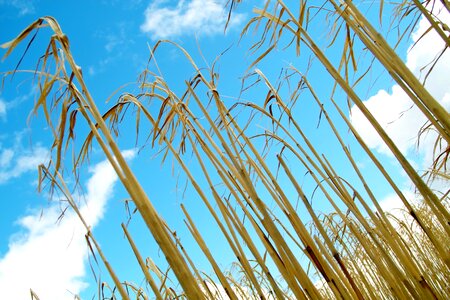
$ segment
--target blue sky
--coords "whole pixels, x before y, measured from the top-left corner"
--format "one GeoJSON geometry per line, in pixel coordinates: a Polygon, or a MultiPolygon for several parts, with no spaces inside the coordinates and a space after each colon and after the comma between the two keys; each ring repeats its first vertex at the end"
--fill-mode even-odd
{"type": "MultiPolygon", "coordinates": [[[[231,101],[239,95],[241,78],[253,59],[248,50],[250,43],[247,39],[238,44],[240,30],[252,15],[251,7],[262,5],[260,1],[250,1],[238,7],[225,34],[223,30],[227,13],[221,1],[146,1],[142,0],[122,1],[0,1],[0,43],[7,42],[38,17],[49,15],[55,17],[70,40],[72,52],[77,63],[82,67],[85,80],[100,110],[105,111],[108,106],[107,99],[114,93],[111,103],[124,91],[137,92],[136,79],[146,66],[150,48],[159,39],[172,39],[187,49],[202,67],[210,66],[218,54],[229,48],[217,65],[221,75],[219,86],[231,101]]],[[[81,222],[69,211],[62,220],[57,219],[65,205],[37,192],[37,165],[48,160],[51,137],[41,111],[37,117],[29,118],[37,93],[30,75],[19,73],[12,78],[6,77],[0,96],[0,220],[0,299],[27,299],[30,287],[43,299],[73,299],[73,294],[79,294],[88,300],[96,293],[95,284],[87,257],[88,251],[81,222]]],[[[76,197],[102,246],[122,279],[142,284],[133,256],[120,231],[120,223],[128,221],[124,203],[128,197],[98,147],[94,146],[90,161],[81,172],[83,195],[76,193],[76,197]]],[[[185,199],[181,196],[183,180],[177,185],[177,167],[173,176],[170,162],[162,166],[155,150],[146,150],[139,153],[134,147],[134,124],[132,120],[122,131],[118,141],[133,169],[145,187],[158,210],[179,235],[186,234],[179,205],[186,202],[193,214],[203,218],[200,224],[208,224],[209,220],[196,205],[194,192],[188,188],[185,199]]],[[[361,95],[372,112],[418,169],[424,169],[431,161],[433,136],[425,138],[420,147],[416,147],[416,132],[425,121],[395,84],[383,78],[372,82],[373,87],[361,95]]],[[[422,67],[432,60],[440,46],[438,38],[430,34],[413,48],[409,48],[427,28],[427,22],[422,20],[409,40],[399,48],[399,54],[414,73],[420,78],[422,67]]],[[[166,80],[173,83],[173,90],[181,91],[183,82],[193,75],[194,71],[175,47],[165,44],[157,51],[157,62],[166,80]]],[[[392,156],[364,119],[357,109],[352,107],[352,121],[371,148],[375,149],[406,193],[412,197],[408,181],[401,172],[397,172],[392,156]]],[[[450,72],[450,59],[447,52],[429,78],[428,88],[446,108],[450,108],[450,89],[445,80],[450,72]]],[[[281,68],[292,64],[301,70],[307,63],[290,52],[277,49],[266,61],[257,66],[272,79],[277,77],[281,68]]],[[[323,144],[322,152],[333,157],[334,146],[327,146],[329,136],[315,129],[319,114],[310,110],[305,110],[299,115],[315,143],[323,144]]],[[[148,256],[163,264],[162,255],[143,227],[139,218],[135,217],[129,226],[137,236],[147,236],[136,240],[148,256]]],[[[42,28],[19,69],[34,69],[38,58],[44,51],[51,33],[48,28],[42,28]]],[[[310,70],[311,80],[324,98],[332,87],[325,84],[327,77],[321,78],[321,68],[310,70]]],[[[25,48],[26,43],[0,64],[0,72],[13,71],[25,48]]],[[[398,205],[390,190],[380,184],[377,195],[387,208],[392,209],[398,205]]],[[[371,169],[366,156],[356,154],[360,165],[370,175],[371,169]]],[[[108,282],[108,276],[101,266],[96,266],[91,257],[92,266],[108,282]]],[[[224,249],[221,260],[225,268],[231,258],[224,249]]],[[[261,95],[253,91],[243,95],[251,99],[260,99],[261,95]]],[[[319,41],[326,45],[327,37],[318,29],[319,41]]],[[[200,267],[209,268],[199,255],[195,257],[200,267]]],[[[211,244],[212,251],[221,251],[221,244],[211,244]]],[[[207,238],[215,237],[216,231],[203,232],[207,238]]],[[[196,248],[187,242],[186,246],[190,251],[196,248]]],[[[380,71],[374,67],[374,78],[380,71]]],[[[79,142],[84,138],[81,131],[79,142]]]]}

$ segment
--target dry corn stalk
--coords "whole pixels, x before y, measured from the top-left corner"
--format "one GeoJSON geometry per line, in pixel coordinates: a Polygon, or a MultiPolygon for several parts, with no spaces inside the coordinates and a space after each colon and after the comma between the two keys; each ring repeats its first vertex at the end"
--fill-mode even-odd
{"type": "MultiPolygon", "coordinates": [[[[187,298],[274,299],[378,299],[382,298],[417,299],[447,299],[449,292],[450,270],[448,193],[440,199],[410,164],[365,106],[349,80],[349,66],[357,67],[354,49],[357,37],[405,91],[447,144],[450,134],[449,115],[409,71],[391,48],[351,1],[326,1],[327,6],[347,28],[341,65],[335,66],[308,32],[310,4],[300,0],[298,14],[293,13],[291,6],[279,0],[265,2],[264,8],[255,10],[256,15],[245,28],[244,33],[254,24],[263,25],[261,38],[252,49],[263,51],[250,67],[260,64],[286,34],[291,34],[298,54],[305,45],[324,67],[350,100],[362,111],[389,147],[424,199],[422,208],[415,206],[405,197],[390,175],[352,126],[342,108],[332,99],[331,108],[318,96],[313,84],[294,67],[277,83],[272,82],[259,68],[252,73],[263,86],[258,86],[265,94],[261,101],[228,103],[220,92],[214,67],[208,70],[201,69],[184,49],[173,43],[192,65],[196,76],[185,82],[184,93],[176,94],[161,75],[149,69],[144,71],[140,84],[141,92],[135,95],[124,93],[104,115],[100,114],[69,49],[69,42],[54,19],[48,17],[37,20],[11,42],[2,46],[8,48],[6,56],[35,29],[48,25],[55,33],[42,60],[42,69],[36,72],[41,93],[34,110],[42,109],[54,135],[52,168],[42,168],[47,178],[70,199],[70,195],[61,176],[63,157],[69,141],[73,139],[77,113],[81,113],[91,130],[73,167],[77,168],[87,156],[94,137],[114,168],[163,253],[181,288],[179,293],[168,284],[170,277],[149,259],[145,261],[125,225],[124,231],[145,279],[157,299],[187,298]],[[157,212],[122,156],[113,138],[129,106],[135,109],[137,129],[143,121],[150,124],[151,147],[163,145],[163,161],[170,156],[180,166],[222,235],[224,247],[228,247],[236,258],[235,264],[240,271],[239,278],[221,268],[187,207],[182,206],[188,228],[213,269],[214,278],[199,271],[191,257],[157,212]],[[412,224],[385,214],[381,208],[372,188],[343,139],[343,132],[338,125],[343,123],[405,205],[412,224]],[[355,172],[357,183],[344,178],[330,157],[325,156],[303,128],[295,110],[300,95],[309,99],[326,119],[329,131],[349,168],[355,172]],[[321,215],[314,207],[298,176],[297,168],[303,168],[332,212],[321,215]],[[55,103],[48,103],[47,98],[56,88],[67,91],[55,103]],[[51,110],[62,107],[57,126],[52,123],[51,110]],[[268,127],[260,132],[253,127],[256,116],[268,127]],[[298,197],[304,212],[294,205],[293,197],[298,197]],[[160,109],[150,110],[149,103],[160,109]],[[53,62],[56,70],[49,70],[53,62]]],[[[122,297],[128,299],[130,289],[138,297],[145,294],[141,288],[118,279],[85,224],[89,239],[96,247],[122,297]]],[[[421,3],[414,1],[414,5],[431,21],[434,29],[448,45],[448,38],[421,3]]],[[[157,42],[152,51],[152,61],[161,44],[167,42],[157,42]]]]}

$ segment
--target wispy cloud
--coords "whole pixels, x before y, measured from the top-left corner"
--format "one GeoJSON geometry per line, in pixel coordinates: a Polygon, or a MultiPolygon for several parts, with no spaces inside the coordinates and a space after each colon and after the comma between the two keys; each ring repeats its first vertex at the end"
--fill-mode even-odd
{"type": "Polygon", "coordinates": [[[9,148],[0,148],[0,184],[6,183],[10,180],[18,177],[27,172],[32,171],[37,171],[37,166],[40,164],[45,162],[48,158],[49,153],[47,149],[39,145],[38,145],[29,150],[17,151],[17,147],[9,148]]]}
{"type": "Polygon", "coordinates": [[[14,155],[14,151],[11,149],[2,149],[0,152],[0,170],[3,169],[7,168],[11,165],[11,161],[14,155]]]}
{"type": "Polygon", "coordinates": [[[8,112],[20,106],[23,102],[31,100],[36,94],[36,90],[34,87],[30,87],[30,91],[25,91],[25,93],[19,95],[12,99],[5,99],[1,97],[0,98],[0,121],[7,121],[7,118],[8,112]]]}
{"type": "Polygon", "coordinates": [[[0,5],[8,5],[13,7],[17,9],[19,13],[20,16],[31,14],[35,12],[35,7],[32,0],[0,0],[0,5]]]}
{"type": "MultiPolygon", "coordinates": [[[[87,287],[84,277],[86,273],[85,265],[88,253],[86,242],[84,237],[85,231],[76,215],[71,212],[66,212],[60,222],[56,222],[60,213],[60,208],[56,204],[42,213],[34,213],[18,219],[18,224],[23,228],[22,232],[10,240],[7,253],[0,260],[0,299],[29,299],[30,287],[42,299],[74,299],[74,294],[78,294],[87,287]]],[[[87,183],[87,189],[86,200],[82,202],[81,212],[92,228],[102,219],[107,201],[112,197],[113,189],[117,176],[111,166],[106,160],[95,165],[90,171],[91,175],[87,183]]],[[[126,156],[130,158],[135,154],[132,150],[126,156]]]]}
{"type": "Polygon", "coordinates": [[[103,28],[94,33],[94,37],[103,43],[105,51],[103,58],[93,65],[88,67],[88,75],[93,76],[99,74],[107,70],[107,68],[116,63],[121,61],[126,60],[126,63],[130,63],[135,64],[136,54],[133,50],[133,45],[135,44],[134,35],[129,31],[132,26],[132,22],[126,21],[115,23],[112,27],[103,28]]]}
{"type": "MultiPolygon", "coordinates": [[[[423,115],[399,86],[393,85],[390,92],[382,90],[364,102],[366,106],[372,113],[404,154],[411,154],[417,145],[417,137],[420,129],[426,121],[423,115]]],[[[433,31],[427,33],[424,37],[419,39],[428,29],[430,25],[426,19],[422,18],[412,38],[412,42],[417,44],[409,49],[406,60],[407,65],[417,77],[423,77],[429,69],[430,63],[444,48],[444,44],[441,38],[433,31]],[[422,69],[425,65],[429,67],[422,69]]],[[[447,82],[450,71],[450,54],[447,50],[442,56],[426,81],[426,87],[431,93],[446,109],[450,111],[450,87],[447,82]]],[[[384,154],[392,155],[375,131],[356,106],[351,108],[351,120],[369,146],[384,154]]],[[[430,133],[421,140],[420,146],[417,151],[422,161],[423,166],[428,167],[432,161],[433,145],[436,135],[430,133]]],[[[450,20],[448,13],[441,13],[440,17],[447,24],[450,20]]]]}
{"type": "Polygon", "coordinates": [[[0,120],[6,120],[6,104],[4,100],[0,98],[0,120]]]}
{"type": "Polygon", "coordinates": [[[127,45],[135,43],[128,33],[127,35],[126,29],[130,26],[126,22],[122,22],[115,25],[114,29],[109,29],[104,32],[99,32],[95,35],[97,36],[105,41],[105,48],[107,52],[117,51],[123,48],[127,45]]]}
{"type": "MultiPolygon", "coordinates": [[[[400,199],[397,194],[390,194],[380,200],[379,204],[383,211],[392,215],[400,219],[404,217],[405,213],[409,212],[400,199]]],[[[415,205],[418,203],[416,195],[412,192],[408,190],[403,190],[402,193],[406,199],[411,203],[409,204],[415,205]]]]}
{"type": "MultiPolygon", "coordinates": [[[[191,35],[195,34],[204,35],[210,35],[223,33],[227,18],[228,12],[225,7],[225,1],[207,0],[198,0],[186,1],[182,0],[174,7],[170,7],[164,6],[168,1],[155,1],[150,4],[145,11],[145,20],[141,27],[141,31],[148,33],[153,40],[159,39],[172,38],[184,35],[191,35]]],[[[244,14],[234,13],[229,25],[231,27],[238,25],[244,20],[244,14]]]]}

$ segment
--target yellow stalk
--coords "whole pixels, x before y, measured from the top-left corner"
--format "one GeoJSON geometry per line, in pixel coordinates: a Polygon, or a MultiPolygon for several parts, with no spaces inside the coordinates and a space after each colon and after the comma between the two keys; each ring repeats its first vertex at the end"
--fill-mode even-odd
{"type": "Polygon", "coordinates": [[[185,208],[183,204],[180,205],[187,219],[186,224],[189,230],[193,236],[197,243],[199,247],[200,247],[210,263],[219,279],[219,280],[228,296],[229,296],[231,300],[238,299],[234,291],[229,284],[229,283],[217,264],[206,244],[185,208]]]}
{"type": "MultiPolygon", "coordinates": [[[[432,209],[436,205],[441,207],[439,200],[436,196],[424,182],[400,151],[381,126],[365,106],[360,98],[344,79],[340,75],[328,59],[307,33],[305,30],[300,27],[301,25],[297,23],[298,28],[302,34],[302,38],[307,45],[326,68],[329,73],[343,89],[350,98],[366,117],[392,152],[410,178],[427,201],[431,202],[432,209]]],[[[447,263],[450,267],[450,257],[437,242],[436,247],[442,250],[441,252],[447,263]]],[[[442,224],[446,221],[439,218],[440,212],[447,216],[450,214],[444,209],[440,209],[437,215],[442,224]]],[[[255,10],[259,13],[269,19],[273,20],[275,17],[265,12],[255,10]]],[[[448,235],[450,235],[450,226],[445,225],[444,227],[448,235]]],[[[287,25],[285,27],[289,29],[292,33],[296,34],[298,33],[287,25]]],[[[279,19],[275,19],[276,22],[281,23],[283,22],[279,19]]],[[[294,25],[297,21],[291,16],[294,25]]],[[[446,218],[450,221],[450,217],[446,218]]]]}
{"type": "MultiPolygon", "coordinates": [[[[51,17],[46,17],[40,19],[25,29],[16,39],[9,43],[2,45],[2,47],[10,47],[5,55],[9,54],[18,43],[36,26],[44,21],[51,27],[55,34],[53,38],[59,42],[73,73],[73,77],[77,79],[84,96],[77,99],[79,102],[79,108],[87,120],[96,139],[124,185],[158,244],[161,248],[179,281],[188,296],[201,300],[204,296],[195,281],[185,261],[177,249],[175,244],[164,227],[161,218],[156,211],[126,162],[121,153],[94,102],[86,86],[81,73],[81,68],[77,66],[70,52],[68,39],[62,32],[57,22],[51,17]],[[95,121],[92,122],[86,110],[87,108],[95,121]],[[105,137],[105,142],[97,129],[97,125],[104,137],[105,137]]],[[[71,82],[70,87],[75,91],[75,86],[71,82]]]]}
{"type": "Polygon", "coordinates": [[[122,222],[122,227],[126,237],[129,242],[135,256],[140,266],[143,273],[144,273],[145,277],[151,288],[157,300],[163,300],[162,296],[157,286],[146,265],[139,251],[127,229],[125,225],[122,222]]]}

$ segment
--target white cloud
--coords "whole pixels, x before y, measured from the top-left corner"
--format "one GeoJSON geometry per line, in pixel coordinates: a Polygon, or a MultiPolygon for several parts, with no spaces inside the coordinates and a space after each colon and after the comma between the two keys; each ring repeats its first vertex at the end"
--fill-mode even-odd
{"type": "MultiPolygon", "coordinates": [[[[365,104],[403,153],[407,155],[413,151],[417,144],[417,138],[420,128],[427,121],[423,115],[398,85],[394,85],[389,92],[382,90],[367,100],[365,104]]],[[[412,37],[413,42],[418,42],[414,47],[410,47],[406,59],[406,64],[417,77],[423,79],[429,68],[431,63],[444,47],[442,39],[433,31],[429,32],[419,41],[420,37],[430,26],[427,20],[422,18],[412,37]],[[428,65],[424,70],[420,69],[428,65]]],[[[450,86],[448,82],[450,71],[450,52],[446,51],[427,79],[426,87],[430,92],[446,109],[450,111],[450,86]]],[[[351,108],[351,119],[352,123],[370,147],[382,153],[392,155],[387,147],[356,106],[351,108]]],[[[429,167],[432,159],[433,145],[436,135],[431,133],[421,139],[418,153],[421,157],[423,166],[429,167]]],[[[448,24],[450,20],[448,13],[442,12],[439,17],[448,24]]]]}
{"type": "Polygon", "coordinates": [[[10,166],[12,160],[14,155],[14,151],[11,149],[3,149],[0,153],[0,169],[7,168],[10,166]]]}
{"type": "MultiPolygon", "coordinates": [[[[0,120],[2,121],[6,121],[8,112],[9,111],[15,108],[20,105],[24,102],[30,100],[28,99],[32,99],[36,92],[36,89],[32,87],[29,91],[16,97],[13,99],[8,100],[8,101],[0,97],[0,120]]],[[[1,4],[1,0],[0,1],[0,6],[1,4]]]]}
{"type": "Polygon", "coordinates": [[[120,22],[116,23],[111,27],[104,28],[95,32],[94,31],[94,36],[103,42],[105,50],[109,53],[114,52],[123,52],[123,50],[129,46],[134,43],[133,36],[127,33],[128,29],[130,26],[130,22],[120,22]]]}
{"type": "Polygon", "coordinates": [[[133,35],[128,32],[130,26],[130,22],[120,22],[111,27],[104,28],[95,32],[94,33],[94,37],[101,41],[104,45],[104,48],[107,53],[105,57],[87,68],[88,73],[90,76],[94,76],[104,72],[110,67],[119,61],[125,59],[129,63],[134,63],[134,56],[131,52],[134,42],[133,35]]]}
{"type": "MultiPolygon", "coordinates": [[[[409,211],[400,199],[397,194],[389,194],[380,201],[379,200],[379,204],[384,212],[387,214],[388,219],[396,230],[400,233],[403,229],[401,224],[409,224],[409,229],[417,233],[424,233],[417,226],[419,226],[411,215],[409,211]],[[411,226],[414,224],[415,226],[411,226]]],[[[425,204],[425,203],[419,195],[412,191],[408,190],[403,190],[402,192],[404,196],[409,203],[415,210],[422,219],[423,221],[428,219],[428,217],[433,217],[434,215],[431,210],[429,206],[425,204]]],[[[448,208],[448,203],[444,202],[441,203],[448,208]]],[[[448,181],[444,189],[448,189],[448,181]]]]}
{"type": "Polygon", "coordinates": [[[33,2],[29,0],[0,0],[0,5],[7,5],[11,6],[15,8],[19,11],[19,15],[21,16],[31,14],[35,12],[35,8],[33,2]]]}
{"type": "Polygon", "coordinates": [[[96,69],[94,67],[90,66],[88,69],[88,73],[91,77],[92,76],[96,74],[96,69]]]}
{"type": "MultiPolygon", "coordinates": [[[[166,7],[162,5],[168,1],[160,0],[152,2],[145,11],[145,20],[141,27],[141,31],[148,33],[153,40],[159,39],[172,38],[186,34],[190,35],[197,34],[211,35],[221,33],[224,31],[228,13],[224,1],[208,0],[196,0],[188,1],[180,0],[175,7],[166,7]]],[[[229,26],[235,26],[242,22],[244,14],[234,13],[231,18],[229,26]]]]}
{"type": "MultiPolygon", "coordinates": [[[[88,285],[83,279],[86,273],[85,267],[88,251],[84,236],[86,232],[78,218],[72,211],[67,212],[60,222],[56,223],[61,210],[55,205],[45,211],[42,215],[38,212],[22,217],[18,222],[23,229],[22,233],[14,235],[10,240],[7,253],[0,260],[0,299],[30,299],[30,287],[42,299],[74,299],[74,294],[78,294],[88,285]]],[[[117,176],[112,167],[106,160],[97,164],[90,170],[91,176],[87,183],[87,191],[86,200],[80,209],[86,220],[92,228],[102,219],[107,201],[112,195],[114,185],[117,180],[117,176]]],[[[131,158],[135,152],[128,152],[125,156],[131,158]]]]}
{"type": "Polygon", "coordinates": [[[6,118],[6,104],[0,97],[0,119],[5,120],[6,118]]]}
{"type": "MultiPolygon", "coordinates": [[[[424,124],[426,119],[416,107],[412,107],[412,103],[408,97],[398,85],[393,85],[391,94],[382,89],[375,95],[364,102],[365,106],[369,109],[390,136],[396,143],[402,152],[406,153],[410,148],[414,146],[420,126],[424,124]]],[[[383,142],[371,125],[357,107],[353,105],[351,119],[352,123],[358,130],[369,147],[376,149],[380,152],[390,155],[391,153],[387,146],[383,142]]]]}
{"type": "MultiPolygon", "coordinates": [[[[396,217],[401,220],[403,220],[408,212],[402,201],[400,199],[397,194],[389,194],[379,202],[379,206],[380,205],[384,212],[388,213],[396,217]]],[[[412,206],[416,206],[418,202],[416,195],[414,193],[407,190],[402,191],[402,193],[412,206]]]]}
{"type": "Polygon", "coordinates": [[[16,155],[16,149],[12,148],[0,149],[0,184],[5,183],[10,180],[18,177],[27,172],[32,171],[37,171],[38,165],[45,162],[48,158],[49,153],[47,149],[39,145],[31,149],[20,153],[16,155]]]}

